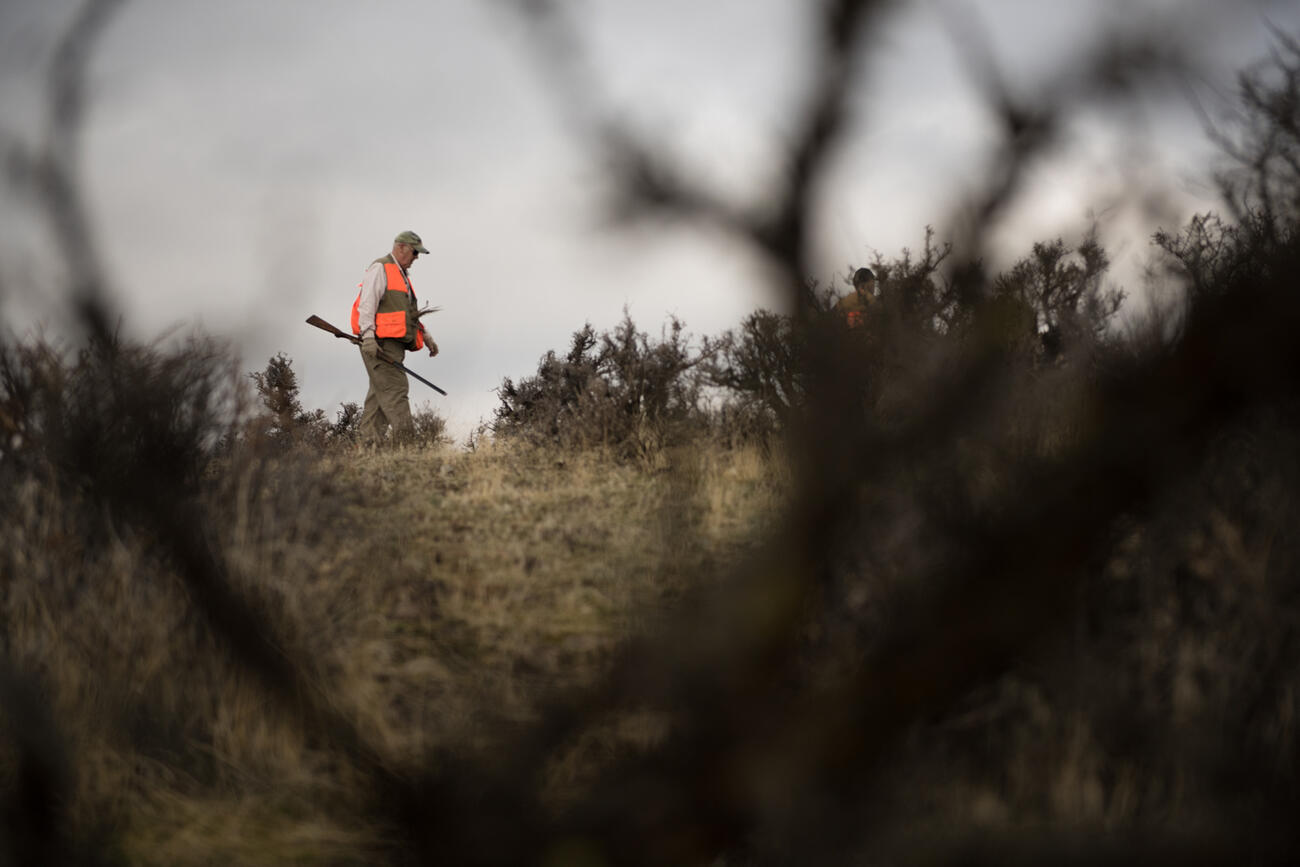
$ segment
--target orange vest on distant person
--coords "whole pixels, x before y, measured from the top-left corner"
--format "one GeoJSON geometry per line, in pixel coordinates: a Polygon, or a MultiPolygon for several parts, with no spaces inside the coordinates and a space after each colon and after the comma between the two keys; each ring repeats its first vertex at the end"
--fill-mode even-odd
{"type": "MultiPolygon", "coordinates": [[[[401,268],[389,255],[375,261],[383,264],[385,275],[385,289],[377,308],[375,318],[375,337],[401,340],[410,348],[418,350],[424,346],[423,335],[419,327],[417,312],[417,302],[408,280],[401,268]]],[[[359,305],[364,280],[359,286],[359,292],[351,311],[351,326],[354,334],[360,334],[359,305]]]]}
{"type": "Polygon", "coordinates": [[[844,314],[850,328],[861,327],[865,322],[865,316],[875,302],[874,296],[863,295],[854,290],[850,294],[839,299],[835,306],[836,310],[844,314]]]}

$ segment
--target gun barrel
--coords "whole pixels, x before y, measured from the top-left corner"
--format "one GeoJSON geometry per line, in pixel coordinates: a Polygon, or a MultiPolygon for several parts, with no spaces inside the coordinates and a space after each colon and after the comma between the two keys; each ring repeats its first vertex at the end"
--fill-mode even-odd
{"type": "Polygon", "coordinates": [[[445,397],[448,393],[438,386],[408,368],[399,362],[393,361],[386,359],[410,376],[430,387],[445,397]]]}

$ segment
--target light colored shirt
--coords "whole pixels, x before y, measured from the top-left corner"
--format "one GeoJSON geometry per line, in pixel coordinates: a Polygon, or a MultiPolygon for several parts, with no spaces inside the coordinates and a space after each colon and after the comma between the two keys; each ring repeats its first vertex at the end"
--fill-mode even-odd
{"type": "Polygon", "coordinates": [[[366,269],[361,286],[360,299],[358,306],[358,322],[359,334],[362,338],[369,332],[374,333],[376,311],[382,297],[387,288],[384,261],[375,261],[366,269]]]}

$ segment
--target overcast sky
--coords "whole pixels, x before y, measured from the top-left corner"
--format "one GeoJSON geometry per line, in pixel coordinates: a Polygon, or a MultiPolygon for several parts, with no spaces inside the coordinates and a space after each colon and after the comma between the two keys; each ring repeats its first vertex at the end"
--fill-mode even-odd
{"type": "MultiPolygon", "coordinates": [[[[126,331],[144,339],[195,326],[235,340],[247,370],[261,369],[276,351],[292,357],[305,404],[333,415],[342,401],[362,401],[367,380],[355,350],[303,323],[313,312],[344,328],[362,271],[404,228],[419,232],[432,251],[411,269],[420,300],[443,307],[428,323],[443,353],[409,357],[412,367],[450,392],[445,399],[413,382],[414,403],[429,400],[460,436],[491,413],[501,378],[527,376],[547,349],[561,350],[584,321],[609,329],[627,308],[642,329],[656,333],[672,313],[694,334],[719,334],[756,307],[781,303],[758,258],[737,242],[694,224],[612,232],[602,223],[601,162],[566,122],[527,28],[506,3],[481,0],[413,2],[131,0],[123,5],[96,48],[81,167],[95,228],[126,331]]],[[[1208,100],[1230,92],[1236,69],[1266,54],[1269,21],[1292,34],[1300,30],[1300,4],[1117,0],[991,0],[963,3],[900,2],[868,43],[851,126],[816,208],[820,280],[921,242],[926,223],[941,230],[952,205],[978,186],[996,129],[942,20],[957,7],[972,11],[1014,89],[1029,92],[1063,60],[1083,52],[1106,32],[1176,9],[1166,29],[1205,56],[1194,89],[1208,100]]],[[[613,114],[672,154],[712,188],[739,201],[757,201],[780,170],[794,107],[807,87],[811,0],[588,0],[575,5],[598,97],[613,114]]],[[[1080,116],[1061,155],[1038,168],[1032,193],[997,231],[1008,251],[1060,234],[1073,238],[1097,215],[1120,263],[1115,275],[1131,291],[1153,220],[1167,224],[1214,205],[1206,172],[1212,152],[1190,102],[1153,97],[1135,111],[1080,116]],[[1164,189],[1166,210],[1152,213],[1125,198],[1139,181],[1164,189]]],[[[42,125],[41,67],[78,5],[61,0],[0,3],[0,145],[33,144],[42,125]]],[[[0,308],[11,331],[58,330],[57,270],[39,267],[58,249],[10,177],[0,209],[0,308]]]]}

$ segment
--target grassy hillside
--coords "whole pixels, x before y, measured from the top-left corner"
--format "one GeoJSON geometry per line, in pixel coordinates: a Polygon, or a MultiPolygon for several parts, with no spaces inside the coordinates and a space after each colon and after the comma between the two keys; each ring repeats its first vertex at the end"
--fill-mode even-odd
{"type": "MultiPolygon", "coordinates": [[[[1116,346],[1090,366],[1016,369],[996,342],[961,341],[907,378],[896,373],[872,411],[856,417],[819,393],[787,445],[686,425],[603,449],[546,443],[549,421],[463,449],[440,443],[365,451],[336,438],[322,445],[224,411],[225,358],[196,346],[171,356],[130,344],[68,367],[36,345],[3,357],[7,412],[21,422],[0,446],[0,699],[0,861],[85,864],[670,863],[950,862],[988,851],[1011,862],[1088,846],[1103,861],[1108,846],[1173,861],[1190,848],[1212,863],[1248,844],[1265,855],[1294,851],[1281,829],[1296,792],[1297,458],[1296,412],[1284,379],[1201,373],[1263,324],[1242,307],[1213,310],[1171,356],[1178,378],[1116,346]]],[[[560,400],[554,418],[576,418],[560,400]]]]}
{"type": "MultiPolygon", "coordinates": [[[[28,481],[2,528],[14,568],[6,575],[3,635],[14,672],[4,683],[14,729],[0,760],[9,818],[33,812],[30,756],[45,756],[69,794],[64,823],[84,864],[353,864],[402,861],[412,822],[386,787],[412,786],[426,823],[454,802],[465,804],[456,824],[511,811],[498,800],[520,798],[518,833],[527,839],[531,797],[554,825],[529,857],[537,863],[608,864],[598,845],[562,831],[604,803],[625,822],[641,802],[709,824],[730,797],[765,814],[752,845],[807,823],[835,831],[834,850],[915,863],[978,850],[982,834],[1032,861],[1035,844],[1058,848],[1073,833],[1093,847],[1176,831],[1180,849],[1202,839],[1213,854],[1223,827],[1253,813],[1206,762],[1226,748],[1247,759],[1265,749],[1283,786],[1294,739],[1292,677],[1256,666],[1290,618],[1263,604],[1281,532],[1246,533],[1242,515],[1219,508],[1201,528],[1179,512],[1202,513],[1195,496],[1127,535],[1083,594],[1069,634],[933,715],[916,715],[913,698],[947,677],[916,655],[899,671],[887,646],[895,621],[907,624],[914,587],[892,586],[849,543],[830,568],[876,581],[848,585],[829,610],[808,612],[791,647],[763,638],[750,651],[726,614],[703,607],[712,584],[743,578],[734,605],[758,599],[795,482],[780,452],[697,444],[632,462],[598,450],[579,452],[485,442],[473,451],[446,446],[232,455],[209,466],[202,487],[214,551],[296,675],[281,683],[212,623],[159,538],[126,521],[99,516],[83,490],[28,481]],[[861,766],[876,737],[888,752],[871,760],[871,789],[889,797],[832,796],[835,765],[861,766]],[[876,695],[845,742],[840,720],[866,696],[876,695]],[[635,663],[638,648],[669,656],[662,667],[635,663]],[[1170,550],[1149,541],[1181,525],[1170,550]],[[690,681],[697,680],[727,695],[697,695],[690,681]],[[726,797],[706,794],[733,774],[726,797]],[[1243,718],[1241,696],[1256,697],[1243,718]]],[[[916,626],[950,670],[982,652],[960,617],[916,626]]],[[[492,845],[470,827],[446,857],[492,863],[492,845]]],[[[1277,485],[1256,490],[1282,524],[1295,496],[1277,485]]],[[[1213,467],[1187,490],[1234,484],[1213,467]]],[[[1261,792],[1257,769],[1238,764],[1243,792],[1261,792]]],[[[695,839],[664,843],[666,851],[708,851],[695,839]]],[[[1241,448],[1277,448],[1256,438],[1241,448]]]]}
{"type": "MultiPolygon", "coordinates": [[[[758,451],[691,450],[632,465],[594,452],[566,455],[488,445],[470,453],[445,446],[226,463],[211,470],[209,480],[219,548],[244,592],[264,605],[287,656],[309,661],[309,680],[363,735],[385,766],[404,767],[438,751],[490,750],[533,717],[536,702],[564,687],[585,683],[608,662],[613,647],[674,602],[690,580],[728,568],[776,508],[789,477],[758,451]]],[[[131,864],[361,863],[384,842],[384,833],[354,789],[363,775],[348,744],[324,742],[215,645],[166,564],[157,562],[149,539],[129,534],[88,544],[69,526],[78,510],[33,486],[24,521],[6,523],[6,545],[19,551],[26,569],[11,578],[5,624],[10,653],[44,673],[51,711],[70,746],[68,773],[75,775],[77,825],[119,829],[120,854],[131,864]]],[[[654,720],[625,718],[574,746],[546,784],[557,798],[609,750],[660,736],[654,720]]]]}

